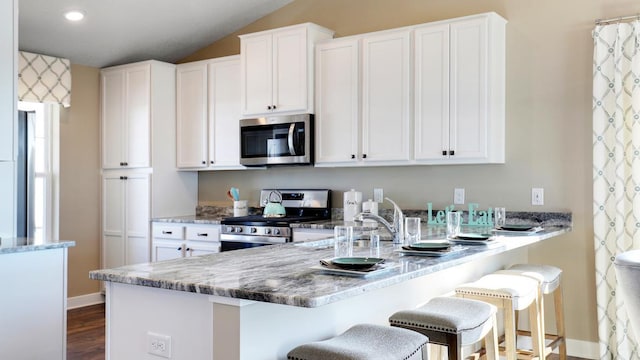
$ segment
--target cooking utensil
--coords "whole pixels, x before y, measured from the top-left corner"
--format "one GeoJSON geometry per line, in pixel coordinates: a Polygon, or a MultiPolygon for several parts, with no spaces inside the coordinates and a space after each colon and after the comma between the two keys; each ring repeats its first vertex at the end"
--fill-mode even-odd
{"type": "Polygon", "coordinates": [[[276,190],[270,191],[267,201],[268,201],[265,205],[263,213],[263,217],[284,217],[286,214],[286,210],[282,203],[282,196],[280,192],[276,190]]]}
{"type": "Polygon", "coordinates": [[[227,197],[232,200],[235,201],[234,197],[232,195],[230,190],[228,190],[227,193],[227,197]]]}
{"type": "Polygon", "coordinates": [[[239,194],[239,190],[237,188],[233,187],[230,190],[234,201],[236,201],[240,200],[239,194]]]}

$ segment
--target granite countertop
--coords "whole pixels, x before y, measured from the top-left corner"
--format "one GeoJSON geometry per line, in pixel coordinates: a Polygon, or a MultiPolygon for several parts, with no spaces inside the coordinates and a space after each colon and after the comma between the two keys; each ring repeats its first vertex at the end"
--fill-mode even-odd
{"type": "Polygon", "coordinates": [[[161,218],[153,218],[151,222],[166,223],[172,223],[195,224],[202,224],[219,225],[224,218],[229,216],[194,215],[188,215],[186,216],[180,216],[161,218]]]}
{"type": "Polygon", "coordinates": [[[0,255],[2,254],[37,251],[60,248],[66,248],[75,246],[75,241],[39,240],[31,238],[2,238],[0,241],[0,255]]]}
{"type": "MultiPolygon", "coordinates": [[[[268,246],[221,253],[127,266],[114,269],[97,270],[89,273],[91,279],[173,290],[305,307],[318,307],[360,294],[364,292],[386,287],[461,264],[484,258],[551,238],[571,231],[571,227],[558,227],[550,226],[533,235],[517,236],[499,236],[491,246],[467,246],[462,252],[443,257],[403,256],[394,251],[394,243],[385,241],[381,242],[380,256],[386,259],[385,266],[392,268],[372,277],[358,277],[330,275],[310,268],[319,264],[319,260],[333,257],[332,239],[268,246]]],[[[354,256],[368,256],[368,247],[354,248],[354,256]]]]}

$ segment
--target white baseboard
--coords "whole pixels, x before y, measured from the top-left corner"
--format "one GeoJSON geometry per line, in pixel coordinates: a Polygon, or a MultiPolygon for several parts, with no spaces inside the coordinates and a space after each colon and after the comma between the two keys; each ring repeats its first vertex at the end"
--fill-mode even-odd
{"type": "Polygon", "coordinates": [[[581,358],[588,359],[599,359],[599,344],[596,342],[591,342],[571,339],[567,339],[567,351],[568,355],[581,358]]]}
{"type": "Polygon", "coordinates": [[[97,293],[88,294],[74,297],[67,297],[67,309],[71,309],[83,307],[93,305],[104,303],[105,299],[104,295],[99,292],[97,293]]]}

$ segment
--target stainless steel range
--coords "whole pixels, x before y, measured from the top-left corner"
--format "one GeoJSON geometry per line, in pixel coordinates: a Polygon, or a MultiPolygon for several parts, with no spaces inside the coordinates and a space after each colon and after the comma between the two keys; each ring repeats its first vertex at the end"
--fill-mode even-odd
{"type": "MultiPolygon", "coordinates": [[[[263,214],[228,218],[221,221],[222,226],[220,238],[221,244],[221,251],[225,251],[290,242],[292,241],[292,232],[289,224],[293,223],[326,220],[331,218],[331,190],[324,189],[320,190],[314,189],[263,189],[260,195],[260,202],[263,214]],[[284,211],[273,211],[275,202],[279,202],[284,207],[284,211]]],[[[276,210],[281,209],[277,203],[276,210]]]]}

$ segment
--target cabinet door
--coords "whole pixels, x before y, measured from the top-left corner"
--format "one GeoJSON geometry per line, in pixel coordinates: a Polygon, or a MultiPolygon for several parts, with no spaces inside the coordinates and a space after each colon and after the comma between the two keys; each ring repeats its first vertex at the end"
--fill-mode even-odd
{"type": "Polygon", "coordinates": [[[187,257],[203,255],[216,253],[220,252],[220,242],[207,242],[191,241],[187,241],[185,251],[185,256],[187,257]]]}
{"type": "Polygon", "coordinates": [[[362,99],[363,106],[362,133],[362,157],[364,161],[395,161],[399,160],[408,161],[410,144],[409,133],[409,120],[410,70],[409,31],[404,30],[370,36],[363,38],[362,99]]]}
{"type": "Polygon", "coordinates": [[[240,102],[241,95],[240,86],[240,63],[239,58],[235,57],[228,60],[210,63],[208,68],[209,76],[209,165],[215,168],[241,168],[240,161],[239,137],[240,102]]]}
{"type": "Polygon", "coordinates": [[[488,22],[487,17],[451,23],[451,80],[450,149],[454,151],[453,159],[463,158],[468,159],[488,157],[487,97],[489,96],[487,88],[487,75],[488,70],[487,57],[488,41],[487,32],[488,22]]]}
{"type": "Polygon", "coordinates": [[[442,160],[448,158],[450,149],[449,142],[449,24],[444,24],[421,27],[414,32],[415,83],[414,144],[414,156],[416,160],[442,160]]]}
{"type": "Polygon", "coordinates": [[[177,65],[177,168],[195,168],[207,166],[207,62],[198,62],[191,64],[177,65]]]}
{"type": "Polygon", "coordinates": [[[146,262],[150,261],[149,226],[150,228],[150,179],[148,174],[136,174],[134,175],[128,175],[125,181],[126,187],[126,209],[125,207],[126,215],[126,239],[125,258],[127,264],[133,264],[146,262]]]}
{"type": "Polygon", "coordinates": [[[266,113],[270,111],[273,104],[272,97],[272,73],[273,69],[272,60],[272,34],[268,34],[251,37],[241,38],[241,66],[242,70],[241,74],[242,98],[241,96],[242,115],[248,116],[266,113]]]}
{"type": "Polygon", "coordinates": [[[150,64],[134,66],[126,70],[125,86],[126,90],[125,109],[125,121],[126,127],[124,139],[125,149],[125,157],[126,167],[130,168],[149,167],[151,164],[150,156],[151,132],[151,120],[150,108],[151,104],[150,95],[150,64]]]}
{"type": "Polygon", "coordinates": [[[308,94],[307,81],[308,74],[307,43],[307,28],[300,28],[286,31],[274,32],[273,37],[273,104],[275,107],[274,112],[282,112],[303,111],[307,110],[307,98],[308,94]]]}
{"type": "Polygon", "coordinates": [[[102,183],[102,208],[102,239],[103,255],[102,264],[104,268],[112,268],[125,265],[125,227],[124,223],[125,219],[124,210],[125,199],[124,182],[119,176],[113,175],[104,175],[102,183]]]}
{"type": "Polygon", "coordinates": [[[125,133],[124,128],[124,94],[125,74],[124,70],[120,69],[116,70],[101,71],[101,116],[102,138],[102,167],[105,169],[111,169],[120,168],[125,159],[123,142],[123,138],[125,133]]]}
{"type": "Polygon", "coordinates": [[[359,157],[358,145],[359,122],[359,76],[358,39],[336,40],[316,46],[316,115],[315,120],[316,164],[331,163],[355,163],[359,157]]]}
{"type": "Polygon", "coordinates": [[[167,260],[184,257],[185,251],[185,245],[182,241],[170,240],[158,240],[154,239],[152,249],[152,261],[160,261],[167,260]]]}

